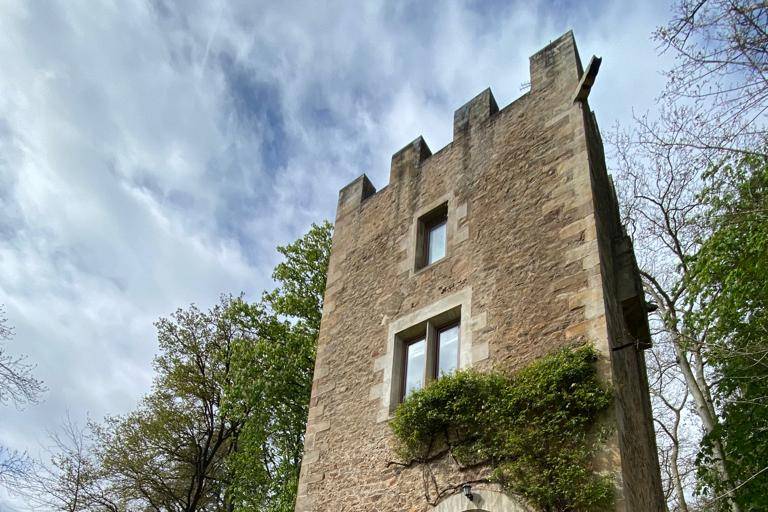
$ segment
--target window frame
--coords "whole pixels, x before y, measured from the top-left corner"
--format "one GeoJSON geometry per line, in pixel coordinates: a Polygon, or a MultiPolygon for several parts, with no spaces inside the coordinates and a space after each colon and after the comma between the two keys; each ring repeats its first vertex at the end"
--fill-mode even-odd
{"type": "Polygon", "coordinates": [[[419,271],[446,259],[449,254],[448,248],[449,236],[449,215],[448,201],[446,200],[417,219],[414,271],[419,271]],[[429,262],[430,240],[430,233],[441,226],[444,226],[444,239],[443,256],[435,261],[429,262]]]}
{"type": "Polygon", "coordinates": [[[460,308],[454,308],[443,315],[436,316],[408,330],[417,329],[412,334],[400,340],[401,346],[401,366],[402,372],[399,385],[398,403],[402,403],[407,397],[406,393],[407,379],[409,367],[408,351],[410,346],[421,341],[425,341],[425,362],[422,369],[423,377],[421,389],[433,381],[440,379],[439,370],[439,339],[440,333],[455,327],[457,331],[457,342],[455,371],[460,370],[461,352],[461,327],[460,308]],[[446,316],[448,318],[440,318],[446,316]]]}
{"type": "MultiPolygon", "coordinates": [[[[485,312],[472,316],[472,286],[465,286],[454,292],[422,306],[399,315],[387,323],[385,351],[373,359],[373,372],[383,372],[382,381],[373,383],[369,395],[378,400],[376,423],[383,423],[391,420],[400,404],[402,390],[401,383],[403,341],[411,338],[426,326],[428,319],[441,326],[456,320],[460,321],[459,371],[488,358],[488,341],[477,344],[473,343],[473,331],[485,328],[485,312]]],[[[414,218],[412,232],[415,237],[416,218],[414,218]]],[[[412,251],[416,244],[410,244],[412,251]]]]}

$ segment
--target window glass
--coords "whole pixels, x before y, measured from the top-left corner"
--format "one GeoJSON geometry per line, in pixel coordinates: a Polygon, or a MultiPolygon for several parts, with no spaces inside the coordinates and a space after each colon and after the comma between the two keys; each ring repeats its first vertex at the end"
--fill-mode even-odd
{"type": "Polygon", "coordinates": [[[410,392],[421,388],[424,384],[424,373],[426,361],[426,340],[422,339],[411,343],[406,347],[406,364],[405,383],[404,396],[408,396],[410,392]]]}
{"type": "Polygon", "coordinates": [[[445,256],[446,236],[446,222],[442,222],[434,226],[430,227],[428,235],[428,244],[427,264],[431,264],[441,259],[445,256]]]}
{"type": "Polygon", "coordinates": [[[450,373],[456,370],[458,365],[459,333],[459,325],[455,325],[438,332],[438,362],[437,377],[450,373]]]}

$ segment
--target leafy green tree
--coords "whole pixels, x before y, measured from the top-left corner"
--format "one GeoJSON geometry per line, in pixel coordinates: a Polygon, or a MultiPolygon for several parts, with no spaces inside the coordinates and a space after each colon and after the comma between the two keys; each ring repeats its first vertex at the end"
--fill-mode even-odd
{"type": "Polygon", "coordinates": [[[731,493],[743,511],[768,510],[768,158],[751,154],[736,162],[714,168],[704,176],[707,185],[701,197],[710,208],[703,221],[711,233],[703,242],[693,262],[688,278],[692,299],[700,306],[691,319],[695,331],[708,333],[707,359],[716,375],[717,386],[713,390],[722,420],[715,431],[706,436],[698,462],[700,482],[708,493],[717,499],[713,508],[725,508],[731,493]],[[716,444],[722,445],[733,486],[733,493],[713,472],[712,450],[716,444]]]}
{"type": "Polygon", "coordinates": [[[237,448],[229,459],[233,502],[237,510],[280,512],[293,510],[303,449],[304,433],[307,419],[317,339],[319,331],[332,231],[332,226],[328,222],[312,227],[305,236],[293,243],[277,249],[285,258],[275,269],[273,276],[278,286],[274,291],[264,294],[260,303],[248,304],[243,301],[236,302],[230,310],[233,320],[244,335],[234,343],[232,364],[233,377],[226,389],[227,405],[235,415],[245,418],[237,443],[237,448]]]}
{"type": "Polygon", "coordinates": [[[110,487],[114,501],[122,502],[140,510],[152,510],[188,512],[203,510],[225,510],[227,497],[226,457],[231,453],[244,420],[222,407],[223,391],[232,379],[231,365],[234,340],[241,336],[227,314],[235,299],[223,296],[220,302],[207,312],[191,306],[157,322],[160,353],[155,359],[155,376],[152,392],[142,400],[137,410],[124,416],[107,418],[103,424],[94,426],[97,439],[96,453],[104,474],[109,475],[110,487]]]}

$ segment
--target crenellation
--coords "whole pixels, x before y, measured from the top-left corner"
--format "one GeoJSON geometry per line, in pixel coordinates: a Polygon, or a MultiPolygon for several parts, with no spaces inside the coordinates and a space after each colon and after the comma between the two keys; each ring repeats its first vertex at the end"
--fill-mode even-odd
{"type": "Polygon", "coordinates": [[[532,56],[530,62],[531,93],[536,93],[547,91],[559,94],[565,93],[562,89],[564,85],[570,87],[564,95],[570,99],[574,88],[583,74],[582,64],[577,50],[573,33],[569,31],[532,56]]]}
{"type": "Polygon", "coordinates": [[[423,162],[433,154],[421,135],[413,141],[397,152],[392,156],[389,183],[395,183],[406,177],[408,177],[418,170],[423,162]]]}
{"type": "Polygon", "coordinates": [[[338,219],[347,213],[356,209],[367,199],[376,193],[376,189],[366,175],[364,173],[340,190],[336,217],[338,219]]]}
{"type": "Polygon", "coordinates": [[[453,126],[454,140],[462,134],[468,131],[472,127],[480,124],[487,120],[492,116],[499,112],[499,108],[493,95],[490,88],[487,88],[468,102],[454,112],[454,119],[453,126]]]}

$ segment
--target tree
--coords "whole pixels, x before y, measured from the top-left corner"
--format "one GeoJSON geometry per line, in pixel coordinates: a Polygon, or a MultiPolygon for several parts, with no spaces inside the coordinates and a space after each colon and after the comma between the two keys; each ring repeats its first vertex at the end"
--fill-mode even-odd
{"type": "Polygon", "coordinates": [[[192,305],[156,322],[160,350],[154,361],[155,375],[151,392],[142,399],[137,409],[125,415],[109,417],[82,430],[69,421],[53,437],[50,461],[38,462],[23,489],[34,505],[70,512],[101,510],[175,512],[248,510],[267,511],[293,510],[302,454],[317,336],[319,329],[332,231],[331,224],[323,223],[292,244],[278,248],[284,258],[273,273],[278,288],[264,294],[259,302],[250,305],[241,297],[224,296],[207,312],[192,305]]]}
{"type": "Polygon", "coordinates": [[[190,512],[201,510],[225,510],[228,478],[225,465],[226,458],[233,450],[243,419],[231,415],[222,406],[223,390],[230,382],[233,342],[240,335],[226,313],[236,299],[225,296],[207,312],[191,306],[185,310],[179,309],[169,318],[163,318],[156,322],[160,352],[155,359],[155,375],[152,392],[142,400],[137,410],[123,416],[108,417],[104,423],[94,426],[96,437],[95,453],[102,469],[109,477],[109,489],[113,500],[143,510],[190,512]]]}
{"type": "Polygon", "coordinates": [[[752,152],[764,152],[760,146],[766,138],[766,110],[768,106],[768,3],[749,0],[678,0],[673,4],[671,20],[653,34],[663,53],[669,53],[675,58],[674,65],[666,71],[667,82],[660,99],[661,110],[658,124],[649,121],[647,117],[639,118],[643,139],[648,143],[695,149],[698,156],[715,164],[723,154],[746,154],[752,152]]]}
{"type": "Polygon", "coordinates": [[[717,428],[705,437],[699,461],[700,482],[715,496],[732,496],[744,511],[768,510],[768,279],[768,158],[752,155],[710,170],[704,177],[707,185],[701,195],[708,208],[704,220],[709,232],[692,262],[687,282],[691,292],[689,302],[697,305],[696,313],[688,318],[692,330],[707,335],[707,358],[718,381],[713,393],[722,418],[717,428]],[[736,487],[728,488],[713,472],[713,446],[723,446],[725,460],[736,487]]]}
{"type": "Polygon", "coordinates": [[[232,481],[231,489],[236,509],[276,512],[293,511],[303,450],[304,434],[308,412],[317,339],[319,331],[333,226],[326,222],[318,226],[314,225],[299,241],[277,249],[286,259],[276,266],[273,276],[278,285],[274,291],[265,294],[259,304],[236,303],[232,309],[233,318],[245,335],[236,341],[233,358],[234,376],[227,390],[228,405],[245,419],[236,450],[229,459],[232,481]]]}
{"type": "Polygon", "coordinates": [[[32,373],[35,366],[27,362],[26,356],[17,356],[10,354],[2,344],[11,340],[13,336],[13,330],[8,324],[4,308],[0,305],[0,405],[7,405],[12,404],[19,407],[25,404],[32,404],[36,403],[40,395],[45,389],[42,382],[36,379],[32,373]]]}
{"type": "Polygon", "coordinates": [[[695,487],[695,461],[699,446],[698,439],[692,439],[685,433],[697,430],[692,423],[689,411],[690,405],[690,395],[686,389],[686,384],[678,369],[674,357],[668,357],[669,349],[658,345],[646,353],[647,366],[649,375],[649,387],[652,399],[653,419],[657,432],[657,443],[664,494],[669,509],[680,512],[686,512],[690,510],[686,494],[695,487]]]}
{"type": "Polygon", "coordinates": [[[32,465],[22,478],[17,480],[14,487],[15,491],[23,496],[37,509],[42,509],[65,512],[75,512],[91,510],[118,512],[123,510],[118,502],[114,501],[116,497],[111,489],[109,476],[103,470],[93,450],[93,434],[90,428],[77,425],[68,414],[59,429],[49,434],[50,445],[46,449],[49,459],[44,461],[33,461],[32,465]]]}
{"type": "Polygon", "coordinates": [[[225,464],[226,456],[231,453],[242,422],[242,418],[232,418],[222,406],[222,392],[230,376],[232,343],[238,334],[227,313],[235,298],[224,296],[207,312],[193,305],[186,309],[179,309],[168,318],[162,318],[156,323],[160,352],[154,359],[155,374],[152,391],[141,400],[137,409],[125,415],[107,417],[102,423],[90,422],[86,428],[80,428],[67,418],[60,430],[51,434],[52,445],[49,449],[49,460],[38,461],[18,489],[34,506],[67,512],[98,511],[123,512],[133,510],[165,512],[222,511],[226,509],[226,491],[228,480],[225,464]]]}
{"type": "MultiPolygon", "coordinates": [[[[34,404],[45,390],[44,384],[33,376],[34,366],[26,361],[26,356],[17,356],[8,352],[2,344],[11,340],[13,336],[13,329],[9,326],[5,312],[4,307],[0,306],[0,406],[5,406],[11,404],[19,408],[26,404],[34,404]]],[[[18,481],[28,470],[31,462],[25,453],[10,449],[0,444],[0,485],[10,486],[12,482],[18,481]]]]}
{"type": "MultiPolygon", "coordinates": [[[[718,505],[736,511],[742,507],[731,497],[740,480],[731,475],[726,448],[717,434],[724,419],[717,400],[720,384],[710,348],[710,331],[693,327],[690,321],[702,305],[689,288],[692,259],[712,229],[700,222],[711,206],[699,195],[704,184],[702,176],[705,169],[720,169],[723,159],[765,154],[768,56],[768,5],[746,0],[678,0],[673,4],[671,20],[653,34],[662,51],[675,57],[674,65],[666,71],[667,83],[657,102],[657,111],[636,117],[633,129],[618,133],[613,139],[624,217],[635,243],[646,293],[659,307],[652,319],[655,345],[648,360],[659,446],[670,504],[676,510],[688,510],[692,480],[690,471],[702,446],[691,446],[685,440],[700,429],[706,441],[710,479],[718,480],[717,488],[726,490],[718,505]]],[[[711,493],[715,487],[711,485],[703,489],[711,493]]]]}
{"type": "Polygon", "coordinates": [[[27,455],[16,450],[12,450],[4,446],[0,445],[0,484],[9,488],[26,474],[30,465],[30,461],[27,455]]]}
{"type": "MultiPolygon", "coordinates": [[[[688,435],[700,428],[706,433],[713,432],[719,421],[711,393],[712,381],[704,348],[707,342],[706,333],[692,333],[684,321],[695,307],[687,301],[688,293],[685,277],[690,270],[689,260],[698,249],[703,230],[697,219],[705,209],[698,195],[700,188],[700,174],[697,160],[690,155],[696,150],[688,147],[637,144],[631,135],[619,133],[612,138],[615,167],[620,176],[618,193],[622,204],[622,216],[633,239],[641,275],[646,293],[658,308],[650,319],[654,337],[654,345],[648,361],[661,461],[666,462],[663,473],[668,475],[667,488],[679,510],[688,510],[685,479],[679,468],[692,465],[691,452],[679,449],[684,443],[680,435],[680,423],[689,423],[688,411],[680,405],[690,399],[698,425],[688,431],[688,435]]],[[[720,478],[729,482],[726,468],[720,465],[720,478]]],[[[714,456],[723,459],[720,447],[714,446],[714,456]]]]}

